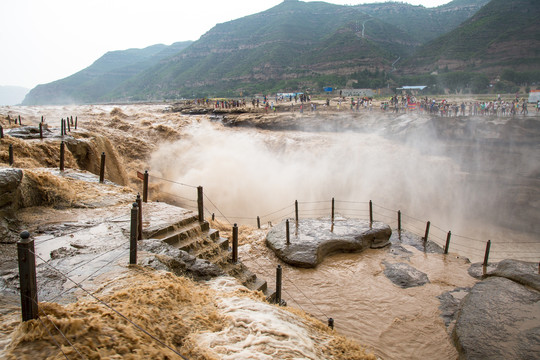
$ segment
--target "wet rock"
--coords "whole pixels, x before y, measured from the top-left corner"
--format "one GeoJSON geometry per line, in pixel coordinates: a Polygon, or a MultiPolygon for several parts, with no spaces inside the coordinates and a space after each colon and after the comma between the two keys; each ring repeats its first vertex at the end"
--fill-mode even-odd
{"type": "Polygon", "coordinates": [[[384,275],[396,285],[402,288],[408,288],[412,287],[421,286],[430,282],[426,274],[405,263],[394,263],[382,262],[385,266],[384,275]]]}
{"type": "Polygon", "coordinates": [[[538,273],[538,264],[534,263],[515,260],[507,259],[498,263],[496,269],[488,273],[488,276],[494,276],[503,277],[518,283],[529,287],[537,291],[540,291],[540,276],[538,273]]]}
{"type": "Polygon", "coordinates": [[[402,246],[401,245],[392,243],[392,244],[389,249],[389,253],[395,256],[400,257],[405,259],[409,259],[412,255],[413,253],[402,246]]]}
{"type": "Polygon", "coordinates": [[[483,279],[488,273],[492,271],[497,267],[497,263],[488,263],[488,266],[486,267],[483,266],[483,263],[472,263],[468,270],[469,275],[477,279],[483,279]]]}
{"type": "MultiPolygon", "coordinates": [[[[6,132],[11,136],[22,139],[39,139],[40,135],[39,126],[23,126],[18,128],[13,128],[6,132]]],[[[47,124],[43,124],[42,132],[44,137],[47,137],[51,133],[48,128],[47,124]]]]}
{"type": "Polygon", "coordinates": [[[50,256],[51,259],[57,259],[65,257],[72,256],[79,254],[80,252],[76,249],[64,247],[62,247],[51,251],[50,256]]]}
{"type": "Polygon", "coordinates": [[[447,327],[454,321],[458,311],[460,303],[465,296],[470,292],[470,288],[457,288],[450,291],[445,292],[437,297],[441,304],[439,308],[441,312],[441,316],[447,327]]]}
{"type": "Polygon", "coordinates": [[[151,267],[160,270],[164,270],[172,272],[178,275],[189,275],[196,280],[207,280],[217,276],[224,275],[223,270],[218,266],[206,260],[195,257],[182,250],[173,247],[159,240],[152,239],[141,241],[140,249],[155,255],[143,259],[141,265],[151,267]]]}
{"type": "Polygon", "coordinates": [[[340,219],[335,221],[333,227],[330,219],[300,219],[297,229],[295,221],[289,223],[290,244],[286,243],[286,225],[285,221],[272,228],[268,233],[266,239],[267,246],[274,251],[279,258],[288,264],[300,267],[312,268],[321,262],[327,255],[338,252],[356,252],[371,248],[378,248],[388,245],[392,231],[388,225],[375,221],[371,227],[368,221],[353,219],[340,219]]]}
{"type": "Polygon", "coordinates": [[[18,169],[6,168],[2,168],[0,171],[0,208],[4,208],[9,207],[13,204],[16,199],[16,191],[22,180],[23,174],[22,170],[18,169]]]}
{"type": "Polygon", "coordinates": [[[408,245],[413,247],[420,251],[428,253],[436,253],[443,254],[443,249],[439,245],[429,240],[426,242],[423,241],[423,237],[417,235],[404,230],[393,233],[391,237],[392,249],[398,245],[408,245]]]}
{"type": "Polygon", "coordinates": [[[452,334],[460,359],[537,359],[540,352],[540,295],[538,291],[503,277],[491,276],[475,285],[461,303],[454,329],[452,334]]]}

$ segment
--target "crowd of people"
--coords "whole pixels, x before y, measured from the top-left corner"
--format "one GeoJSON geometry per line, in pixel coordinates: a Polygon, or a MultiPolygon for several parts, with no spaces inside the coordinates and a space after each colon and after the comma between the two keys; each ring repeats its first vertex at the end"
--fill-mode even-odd
{"type": "MultiPolygon", "coordinates": [[[[527,115],[529,105],[527,99],[517,97],[513,99],[503,99],[499,96],[493,101],[468,101],[452,102],[445,99],[425,98],[418,98],[412,95],[393,95],[390,99],[380,102],[380,110],[384,112],[401,113],[415,112],[417,113],[437,115],[442,117],[463,116],[480,116],[484,115],[497,116],[527,115]]],[[[271,97],[266,95],[251,98],[251,108],[262,108],[266,112],[277,112],[277,104],[282,104],[281,109],[287,111],[298,111],[302,113],[306,111],[317,111],[318,104],[329,110],[333,105],[338,112],[347,108],[347,98],[341,96],[336,99],[326,98],[322,104],[312,100],[310,95],[299,93],[297,94],[279,94],[271,97]],[[283,103],[289,103],[290,107],[283,107],[283,103]]],[[[215,99],[201,98],[189,101],[193,104],[218,109],[233,109],[249,106],[245,99],[215,99]]],[[[374,99],[370,97],[350,97],[349,110],[358,112],[362,110],[373,111],[374,99]]],[[[540,112],[540,101],[534,105],[537,113],[540,112]]]]}
{"type": "MultiPolygon", "coordinates": [[[[411,112],[414,111],[422,113],[427,113],[444,117],[453,116],[476,116],[480,115],[501,116],[528,115],[528,103],[526,98],[520,100],[517,96],[514,100],[503,100],[499,95],[496,100],[490,101],[449,102],[445,99],[439,100],[425,97],[419,100],[416,97],[408,95],[399,97],[395,95],[388,101],[381,102],[381,110],[386,111],[391,111],[397,113],[411,112]]],[[[536,111],[540,112],[540,101],[536,104],[536,111]]]]}

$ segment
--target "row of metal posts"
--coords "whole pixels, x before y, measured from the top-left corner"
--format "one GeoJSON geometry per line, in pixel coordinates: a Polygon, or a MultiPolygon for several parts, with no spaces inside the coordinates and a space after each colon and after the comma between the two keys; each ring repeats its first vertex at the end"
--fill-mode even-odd
{"type": "MultiPolygon", "coordinates": [[[[99,182],[104,183],[105,176],[105,172],[106,156],[105,152],[102,152],[101,156],[100,165],[99,182]]],[[[65,171],[65,142],[61,140],[60,147],[60,152],[59,167],[60,171],[65,171]]],[[[14,166],[14,151],[13,144],[9,144],[8,157],[8,162],[10,166],[14,166]]]]}
{"type": "MultiPolygon", "coordinates": [[[[21,240],[17,244],[21,302],[22,320],[25,321],[38,318],[38,301],[37,292],[36,269],[35,246],[34,240],[30,238],[30,234],[27,230],[20,233],[21,240]]],[[[132,205],[131,214],[129,264],[137,264],[137,240],[142,240],[142,203],[140,195],[138,194],[136,200],[132,205]]]]}
{"type": "MultiPolygon", "coordinates": [[[[37,318],[38,314],[37,305],[37,291],[35,269],[34,241],[29,239],[30,234],[26,231],[21,234],[21,240],[18,244],[19,267],[21,286],[21,300],[23,316],[23,321],[37,318]]],[[[144,172],[143,192],[143,199],[138,193],[136,201],[132,204],[131,215],[130,240],[130,249],[129,264],[137,264],[137,240],[142,240],[142,202],[147,202],[148,196],[148,170],[144,172]]],[[[278,265],[276,271],[276,287],[275,302],[281,304],[282,268],[278,265]]],[[[232,262],[238,262],[238,226],[234,223],[233,230],[232,262]]],[[[199,220],[204,222],[203,189],[200,185],[197,189],[198,199],[199,220]]],[[[484,260],[484,266],[487,266],[491,241],[488,241],[484,260]]],[[[287,244],[290,244],[289,227],[289,221],[287,218],[286,222],[287,244]]],[[[401,231],[401,211],[398,211],[398,231],[401,231]]],[[[428,221],[425,234],[423,240],[427,241],[429,230],[430,222],[428,221]]],[[[295,216],[298,225],[298,201],[295,201],[295,216]]],[[[448,249],[451,233],[449,232],[447,238],[447,243],[445,247],[445,254],[448,253],[448,249]]],[[[370,223],[373,223],[372,208],[372,201],[370,201],[370,223]]],[[[332,318],[328,318],[328,325],[333,328],[334,322],[332,318]]],[[[332,198],[332,221],[334,218],[334,206],[335,202],[332,198]]],[[[260,227],[260,218],[257,217],[259,229],[260,227]]],[[[102,163],[104,163],[104,156],[102,156],[102,163]]]]}
{"type": "MultiPolygon", "coordinates": [[[[431,222],[427,220],[424,236],[422,238],[424,245],[428,241],[431,224],[431,222]]],[[[491,244],[491,240],[488,240],[484,256],[484,266],[487,266],[491,244]]],[[[448,254],[450,244],[451,236],[451,231],[448,231],[444,248],[444,254],[448,254]]],[[[370,225],[371,227],[374,221],[373,212],[373,203],[371,199],[369,202],[369,218],[370,225]]],[[[398,233],[402,231],[402,215],[400,210],[398,210],[397,213],[398,233]]],[[[286,243],[290,245],[290,234],[289,219],[286,219],[286,243]]],[[[333,225],[335,216],[335,200],[336,199],[332,198],[331,203],[331,221],[333,225]]],[[[295,217],[296,225],[298,228],[299,215],[299,211],[298,202],[299,201],[295,200],[295,217]]],[[[261,227],[260,222],[260,218],[261,217],[257,216],[257,226],[259,230],[261,227]]]]}

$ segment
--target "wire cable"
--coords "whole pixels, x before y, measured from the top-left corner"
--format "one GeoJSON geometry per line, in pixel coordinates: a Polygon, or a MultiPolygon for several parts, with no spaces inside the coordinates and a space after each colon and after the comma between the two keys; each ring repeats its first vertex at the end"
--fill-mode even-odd
{"type": "MultiPolygon", "coordinates": [[[[187,360],[182,354],[151,334],[143,328],[102,300],[87,290],[83,288],[80,284],[76,282],[51,265],[46,262],[43,262],[48,266],[59,274],[67,280],[68,280],[74,284],[80,289],[100,303],[118,315],[131,324],[136,328],[163,346],[167,348],[173,352],[181,357],[182,359],[187,360]]],[[[39,255],[30,251],[32,253],[38,258],[44,261],[39,255]]]]}

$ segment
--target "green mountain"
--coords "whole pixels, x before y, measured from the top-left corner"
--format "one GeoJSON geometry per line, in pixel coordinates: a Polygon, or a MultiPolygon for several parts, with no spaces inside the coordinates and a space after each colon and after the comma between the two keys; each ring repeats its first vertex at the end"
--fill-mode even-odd
{"type": "Polygon", "coordinates": [[[373,70],[389,66],[399,55],[408,53],[419,43],[411,42],[405,32],[378,19],[371,20],[369,33],[363,38],[357,24],[371,18],[353,7],[334,5],[322,2],[302,2],[289,0],[263,12],[225,23],[217,25],[186,50],[133,78],[115,91],[115,97],[136,100],[152,97],[157,99],[166,98],[189,97],[208,94],[213,95],[235,95],[276,89],[319,88],[330,80],[365,69],[373,70]]]}
{"type": "Polygon", "coordinates": [[[499,71],[505,68],[510,68],[521,71],[533,70],[540,71],[540,0],[492,0],[473,16],[454,30],[424,45],[405,63],[406,71],[417,73],[444,69],[489,72],[499,71]]]}
{"type": "Polygon", "coordinates": [[[114,88],[126,80],[153,66],[190,45],[191,41],[175,43],[169,46],[160,44],[141,49],[132,49],[108,52],[88,67],[66,78],[47,84],[39,85],[30,91],[23,101],[23,105],[58,104],[100,102],[114,101],[107,94],[114,88]]]}
{"type": "Polygon", "coordinates": [[[440,36],[458,27],[461,23],[475,14],[479,9],[491,0],[455,0],[435,8],[426,8],[423,6],[416,6],[400,2],[390,2],[367,4],[356,5],[355,8],[363,12],[393,25],[406,32],[410,37],[423,44],[440,36]]]}
{"type": "Polygon", "coordinates": [[[36,87],[26,98],[23,104],[43,104],[48,103],[134,101],[173,99],[184,97],[249,95],[262,92],[320,89],[324,86],[382,87],[389,81],[392,64],[410,56],[426,41],[454,28],[469,17],[488,0],[455,0],[446,5],[435,8],[427,8],[395,2],[349,6],[334,5],[322,2],[304,2],[296,0],[285,0],[280,4],[263,12],[217,25],[192,44],[183,43],[176,48],[157,45],[144,49],[134,49],[108,53],[89,67],[67,78],[36,87]]]}

